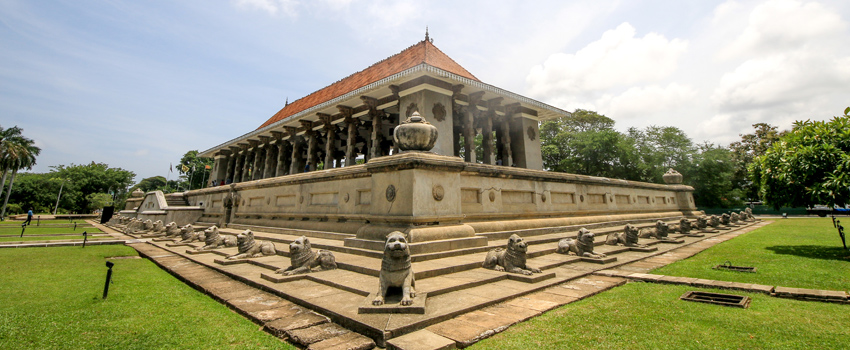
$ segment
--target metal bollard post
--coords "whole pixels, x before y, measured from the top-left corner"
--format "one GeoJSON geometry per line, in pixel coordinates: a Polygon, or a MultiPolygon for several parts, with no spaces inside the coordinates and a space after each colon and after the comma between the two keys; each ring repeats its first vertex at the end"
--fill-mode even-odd
{"type": "Polygon", "coordinates": [[[103,293],[103,299],[107,298],[109,286],[111,282],[112,270],[113,265],[115,264],[107,260],[106,265],[108,268],[107,274],[106,276],[106,280],[103,293]]]}
{"type": "Polygon", "coordinates": [[[74,225],[74,229],[73,230],[75,231],[77,227],[77,223],[75,221],[74,225]]]}
{"type": "Polygon", "coordinates": [[[84,241],[82,247],[85,248],[87,240],[87,231],[84,231],[83,235],[84,237],[84,241]]]}
{"type": "Polygon", "coordinates": [[[37,227],[40,226],[40,214],[37,218],[37,227]]]}
{"type": "Polygon", "coordinates": [[[27,225],[25,224],[27,223],[22,223],[21,228],[22,226],[22,231],[20,237],[22,238],[25,231],[27,225]]]}
{"type": "Polygon", "coordinates": [[[843,226],[839,224],[838,227],[838,232],[845,250],[847,250],[847,246],[846,243],[844,230],[843,226]]]}

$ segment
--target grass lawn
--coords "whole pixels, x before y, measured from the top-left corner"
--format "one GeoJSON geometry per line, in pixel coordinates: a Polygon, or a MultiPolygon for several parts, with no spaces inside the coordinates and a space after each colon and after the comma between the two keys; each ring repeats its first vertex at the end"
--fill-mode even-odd
{"type": "MultiPolygon", "coordinates": [[[[88,224],[84,221],[86,220],[76,219],[72,221],[61,219],[56,219],[48,220],[44,219],[40,221],[40,224],[69,224],[73,225],[75,222],[79,225],[88,224]]],[[[20,226],[25,220],[10,220],[8,219],[4,221],[0,221],[0,227],[5,226],[16,226],[14,225],[20,226]]],[[[32,224],[34,227],[38,221],[37,217],[33,217],[32,224]]]]}
{"type": "MultiPolygon", "coordinates": [[[[7,244],[13,242],[47,241],[60,240],[78,240],[83,241],[83,235],[65,236],[66,235],[58,236],[29,236],[25,234],[22,238],[16,235],[10,236],[0,236],[0,244],[7,244]]],[[[116,238],[109,236],[99,236],[95,237],[89,236],[87,241],[100,240],[111,240],[116,238]]]]}
{"type": "Polygon", "coordinates": [[[293,347],[260,330],[258,326],[201,293],[189,287],[145,259],[114,259],[113,277],[114,283],[110,287],[108,299],[101,299],[106,271],[105,258],[115,256],[136,256],[136,252],[129,246],[109,246],[6,249],[0,251],[0,265],[5,271],[0,277],[0,349],[71,349],[94,348],[125,349],[264,349],[293,347]]]}
{"type": "Polygon", "coordinates": [[[832,225],[831,218],[806,218],[804,219],[780,219],[771,224],[717,245],[689,258],[649,272],[657,274],[789,287],[834,290],[850,290],[850,251],[844,250],[836,230],[832,225]],[[711,269],[716,265],[725,262],[727,259],[735,266],[754,266],[758,270],[754,273],[745,273],[711,269]]]}
{"type": "Polygon", "coordinates": [[[688,290],[704,290],[687,286],[654,284],[637,282],[626,285],[562,307],[512,327],[504,332],[473,345],[472,349],[731,349],[847,349],[850,336],[850,306],[775,298],[761,294],[733,293],[747,295],[754,299],[748,309],[743,309],[677,300],[688,290]]]}
{"type": "MultiPolygon", "coordinates": [[[[83,227],[78,226],[75,231],[73,227],[61,227],[39,226],[32,225],[27,227],[24,233],[24,236],[32,234],[67,234],[72,233],[81,235],[85,231],[89,233],[102,233],[102,231],[91,226],[83,227]]],[[[20,236],[22,229],[20,225],[16,227],[0,227],[0,237],[5,236],[20,236]]]]}

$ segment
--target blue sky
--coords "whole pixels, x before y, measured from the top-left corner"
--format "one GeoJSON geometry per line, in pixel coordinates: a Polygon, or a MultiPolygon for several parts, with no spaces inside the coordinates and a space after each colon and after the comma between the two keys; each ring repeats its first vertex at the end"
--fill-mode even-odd
{"type": "Polygon", "coordinates": [[[187,150],[208,148],[255,129],[283,106],[286,99],[295,100],[420,41],[427,25],[436,45],[483,81],[567,110],[582,108],[596,110],[616,120],[618,129],[651,125],[678,126],[697,142],[708,141],[725,145],[751,130],[751,123],[766,122],[786,128],[797,119],[828,119],[850,105],[850,2],[844,1],[463,1],[251,0],[219,1],[0,1],[0,126],[19,126],[44,149],[33,171],[46,172],[53,165],[97,161],[136,172],[136,182],[147,176],[167,175],[169,163],[176,163],[187,150]]]}

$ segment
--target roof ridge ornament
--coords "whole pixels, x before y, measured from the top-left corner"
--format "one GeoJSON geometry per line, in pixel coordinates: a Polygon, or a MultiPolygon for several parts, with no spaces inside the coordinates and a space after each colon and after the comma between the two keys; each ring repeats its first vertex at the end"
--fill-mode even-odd
{"type": "Polygon", "coordinates": [[[428,26],[426,25],[425,41],[430,41],[429,37],[428,26]]]}

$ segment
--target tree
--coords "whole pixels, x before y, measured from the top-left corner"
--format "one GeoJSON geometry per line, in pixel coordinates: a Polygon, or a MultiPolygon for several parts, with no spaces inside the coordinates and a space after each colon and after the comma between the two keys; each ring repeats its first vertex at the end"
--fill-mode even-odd
{"type": "Polygon", "coordinates": [[[164,191],[167,185],[167,181],[165,177],[161,176],[154,176],[147,178],[143,179],[138,183],[129,189],[131,193],[137,189],[139,189],[146,193],[151,191],[160,190],[164,191]]]}
{"type": "Polygon", "coordinates": [[[178,172],[184,176],[180,176],[186,181],[186,186],[185,190],[194,189],[199,189],[205,187],[205,182],[210,180],[210,174],[212,166],[214,162],[212,158],[204,158],[198,157],[198,150],[190,150],[184,154],[177,167],[178,172]]]}
{"type": "Polygon", "coordinates": [[[662,176],[670,167],[681,171],[691,166],[693,155],[697,150],[690,138],[680,129],[673,127],[648,126],[644,131],[636,128],[629,128],[627,135],[633,139],[640,159],[637,169],[640,181],[659,183],[663,181],[662,176]]]}
{"type": "Polygon", "coordinates": [[[17,172],[21,169],[31,169],[36,163],[36,158],[40,153],[41,149],[34,145],[34,141],[21,135],[22,129],[13,126],[9,131],[0,129],[0,134],[4,134],[0,140],[0,167],[4,171],[3,180],[4,182],[1,187],[5,186],[5,178],[8,171],[11,170],[12,174],[0,214],[0,218],[5,218],[5,213],[6,209],[17,172]]]}
{"type": "Polygon", "coordinates": [[[96,208],[92,204],[90,195],[96,193],[109,193],[116,196],[116,202],[120,202],[127,196],[127,189],[132,183],[136,173],[119,168],[111,168],[106,164],[93,162],[87,165],[76,165],[72,164],[68,166],[61,165],[53,167],[53,172],[58,177],[68,180],[63,197],[68,193],[77,199],[71,206],[71,211],[82,212],[90,212],[96,208]]]}
{"type": "Polygon", "coordinates": [[[751,181],[759,184],[760,197],[769,204],[777,208],[781,206],[810,206],[815,204],[846,205],[850,200],[850,114],[850,107],[844,110],[844,115],[835,117],[829,121],[797,121],[790,132],[780,137],[762,156],[756,157],[750,168],[751,181]]]}
{"type": "Polygon", "coordinates": [[[725,148],[716,146],[708,142],[696,146],[697,151],[693,156],[692,166],[682,169],[682,173],[686,183],[694,188],[694,196],[695,204],[700,207],[727,208],[742,204],[740,189],[735,189],[733,181],[736,166],[732,160],[732,152],[725,148]]]}
{"type": "Polygon", "coordinates": [[[735,175],[733,180],[736,186],[742,189],[744,198],[750,201],[754,201],[758,199],[758,183],[751,182],[748,168],[755,158],[764,154],[786,131],[778,132],[777,127],[766,123],[758,123],[752,125],[755,130],[753,134],[740,134],[741,140],[730,144],[729,148],[732,152],[732,160],[735,165],[735,175]]]}

